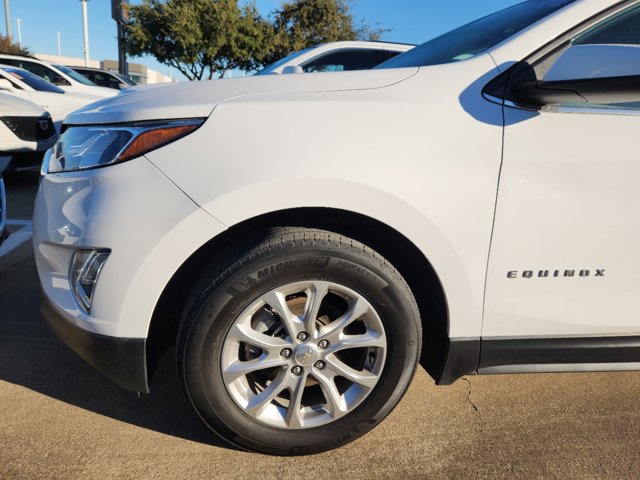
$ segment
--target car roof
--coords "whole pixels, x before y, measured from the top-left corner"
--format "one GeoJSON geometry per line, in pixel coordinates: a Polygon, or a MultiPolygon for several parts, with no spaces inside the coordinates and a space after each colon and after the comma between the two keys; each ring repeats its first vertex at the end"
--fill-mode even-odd
{"type": "Polygon", "coordinates": [[[398,42],[374,41],[338,41],[334,42],[330,42],[318,44],[310,48],[335,48],[339,47],[362,48],[385,48],[407,50],[415,47],[415,44],[402,43],[398,42]]]}
{"type": "Polygon", "coordinates": [[[112,73],[107,70],[99,68],[80,66],[76,66],[66,65],[67,67],[72,69],[75,70],[81,70],[96,71],[108,73],[112,73]]]}
{"type": "Polygon", "coordinates": [[[32,61],[43,64],[48,65],[53,65],[52,63],[44,60],[39,59],[34,57],[30,57],[15,55],[10,54],[0,53],[0,58],[12,58],[20,60],[32,61]]]}

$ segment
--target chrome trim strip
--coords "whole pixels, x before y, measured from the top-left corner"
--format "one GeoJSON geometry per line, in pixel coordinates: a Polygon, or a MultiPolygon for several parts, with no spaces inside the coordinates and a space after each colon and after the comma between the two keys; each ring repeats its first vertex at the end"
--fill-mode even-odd
{"type": "Polygon", "coordinates": [[[558,106],[544,107],[542,111],[554,113],[567,113],[590,114],[612,115],[633,116],[640,116],[640,109],[623,108],[619,108],[604,106],[564,106],[560,105],[558,106]]]}
{"type": "Polygon", "coordinates": [[[479,375],[491,374],[533,373],[565,373],[596,372],[631,371],[640,371],[640,363],[594,363],[590,364],[586,364],[541,364],[511,365],[486,367],[477,369],[479,375]]]}
{"type": "MultiPolygon", "coordinates": [[[[506,107],[522,110],[531,111],[537,111],[547,113],[580,114],[587,114],[627,116],[640,116],[640,109],[623,108],[619,108],[604,106],[594,106],[590,105],[580,106],[556,105],[550,106],[545,106],[539,109],[529,108],[517,104],[508,100],[504,100],[502,104],[506,107]]],[[[485,94],[483,94],[487,100],[497,103],[495,98],[485,94]]]]}

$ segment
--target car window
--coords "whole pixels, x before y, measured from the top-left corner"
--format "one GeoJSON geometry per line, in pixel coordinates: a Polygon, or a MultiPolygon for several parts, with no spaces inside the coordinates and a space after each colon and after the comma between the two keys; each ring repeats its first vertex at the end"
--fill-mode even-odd
{"type": "Polygon", "coordinates": [[[10,74],[4,69],[1,70],[5,71],[6,75],[0,75],[0,80],[6,80],[10,82],[13,87],[14,88],[18,90],[24,90],[24,88],[22,87],[17,83],[13,80],[14,76],[10,74]]]}
{"type": "Polygon", "coordinates": [[[27,70],[7,66],[5,67],[0,67],[7,75],[15,78],[23,82],[36,91],[43,91],[53,93],[63,93],[65,91],[45,80],[41,77],[32,73],[27,70]]]}
{"type": "Polygon", "coordinates": [[[55,85],[70,85],[70,83],[55,71],[41,64],[20,59],[11,59],[1,58],[0,62],[6,64],[22,68],[44,79],[48,82],[55,85]]]}
{"type": "Polygon", "coordinates": [[[640,6],[637,6],[612,17],[579,35],[570,43],[573,45],[590,45],[617,44],[638,45],[640,42],[640,6]]]}
{"type": "Polygon", "coordinates": [[[469,59],[489,49],[548,16],[575,2],[577,0],[527,0],[472,22],[433,39],[375,68],[398,68],[436,65],[456,62],[469,59]]]}
{"type": "MultiPolygon", "coordinates": [[[[608,77],[612,78],[634,75],[640,75],[640,6],[634,6],[599,23],[574,37],[560,54],[555,56],[555,63],[551,64],[546,75],[547,77],[557,71],[558,63],[564,60],[566,65],[567,58],[572,54],[572,59],[575,63],[575,75],[571,75],[571,68],[562,73],[569,78],[583,79],[608,77]]],[[[640,91],[637,101],[618,103],[604,103],[600,105],[589,104],[592,107],[601,107],[640,110],[640,91]]]]}
{"type": "Polygon", "coordinates": [[[84,85],[97,86],[93,82],[81,74],[70,68],[63,65],[57,65],[56,63],[55,67],[74,80],[84,85]]]}
{"type": "Polygon", "coordinates": [[[76,71],[91,81],[95,83],[94,73],[93,71],[78,69],[74,68],[76,71]]]}
{"type": "Polygon", "coordinates": [[[317,57],[302,65],[304,73],[368,70],[396,56],[400,52],[393,52],[382,50],[374,50],[359,49],[355,50],[342,50],[323,55],[317,57]]]}
{"type": "Polygon", "coordinates": [[[120,82],[115,78],[107,73],[95,71],[96,72],[91,72],[95,75],[91,79],[93,82],[100,86],[116,89],[120,89],[120,82]]]}
{"type": "Polygon", "coordinates": [[[109,72],[114,76],[121,80],[124,83],[129,86],[136,86],[137,84],[129,78],[125,76],[115,72],[109,72]]]}
{"type": "Polygon", "coordinates": [[[265,75],[272,74],[276,69],[285,64],[310,51],[313,47],[308,48],[293,53],[283,58],[268,66],[256,73],[256,75],[265,75]]]}

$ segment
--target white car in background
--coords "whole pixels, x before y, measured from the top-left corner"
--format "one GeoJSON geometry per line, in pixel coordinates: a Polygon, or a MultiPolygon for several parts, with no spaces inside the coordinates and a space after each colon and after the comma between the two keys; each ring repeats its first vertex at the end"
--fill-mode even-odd
{"type": "Polygon", "coordinates": [[[100,100],[105,97],[84,93],[68,92],[48,82],[41,77],[21,68],[0,64],[0,90],[20,97],[39,105],[45,110],[49,112],[59,134],[61,123],[69,113],[81,107],[100,100]]]}
{"type": "MultiPolygon", "coordinates": [[[[109,99],[68,116],[62,138],[47,157],[34,211],[34,244],[47,321],[56,333],[92,365],[123,387],[145,393],[161,352],[175,344],[179,377],[191,403],[203,421],[221,437],[243,449],[283,455],[308,454],[344,445],[373,428],[394,409],[409,385],[419,359],[438,384],[449,384],[466,374],[640,369],[640,206],[638,135],[640,128],[640,0],[527,0],[440,36],[367,71],[304,75],[268,75],[219,81],[174,84],[109,99]]],[[[444,412],[429,411],[436,422],[444,412]]]]}
{"type": "Polygon", "coordinates": [[[387,42],[347,41],[341,41],[322,44],[296,52],[260,70],[256,75],[303,73],[335,72],[346,71],[367,70],[375,67],[415,47],[415,45],[387,42]]]}
{"type": "Polygon", "coordinates": [[[50,83],[59,87],[66,91],[77,93],[84,93],[98,96],[106,98],[117,95],[118,90],[98,86],[82,75],[65,66],[52,63],[34,58],[5,54],[0,54],[0,64],[15,66],[26,70],[45,79],[50,83]]]}
{"type": "Polygon", "coordinates": [[[52,121],[50,114],[34,103],[7,93],[0,92],[0,163],[6,164],[9,160],[8,170],[37,167],[41,165],[43,154],[57,141],[58,135],[52,121]]]}

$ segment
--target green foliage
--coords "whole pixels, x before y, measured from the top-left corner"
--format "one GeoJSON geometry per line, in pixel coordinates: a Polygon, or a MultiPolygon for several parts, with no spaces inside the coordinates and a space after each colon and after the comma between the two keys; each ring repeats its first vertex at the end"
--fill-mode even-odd
{"type": "Polygon", "coordinates": [[[283,3],[281,9],[275,12],[274,27],[275,33],[269,53],[264,60],[264,64],[270,64],[294,52],[326,42],[353,40],[365,40],[374,41],[379,40],[382,34],[387,30],[371,27],[363,23],[356,25],[350,7],[350,0],[295,0],[283,3]]]}
{"type": "Polygon", "coordinates": [[[13,42],[11,37],[4,35],[0,34],[0,53],[5,54],[9,54],[27,56],[31,56],[31,53],[28,48],[18,46],[18,44],[13,42]]]}
{"type": "Polygon", "coordinates": [[[125,28],[126,50],[132,57],[147,54],[154,56],[159,62],[176,68],[191,80],[211,79],[215,75],[222,76],[226,71],[238,68],[247,71],[269,64],[293,52],[322,43],[345,40],[378,40],[385,30],[372,28],[363,23],[356,24],[350,9],[350,0],[293,0],[284,2],[280,10],[274,12],[273,24],[261,16],[254,3],[239,5],[237,0],[142,0],[141,4],[128,6],[130,22],[125,28]]]}
{"type": "Polygon", "coordinates": [[[191,80],[211,79],[217,73],[220,77],[226,71],[238,68],[250,71],[260,65],[268,52],[269,39],[273,36],[273,27],[261,17],[254,3],[240,7],[236,0],[143,0],[142,4],[129,6],[130,23],[125,27],[126,45],[128,53],[134,56],[149,54],[155,57],[159,62],[176,68],[191,80]]]}

